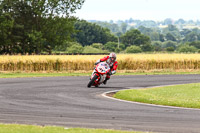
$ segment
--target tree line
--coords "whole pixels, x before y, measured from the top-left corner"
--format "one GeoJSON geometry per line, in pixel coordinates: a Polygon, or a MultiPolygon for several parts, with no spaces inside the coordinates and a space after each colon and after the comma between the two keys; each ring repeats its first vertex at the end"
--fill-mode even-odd
{"type": "MultiPolygon", "coordinates": [[[[118,36],[130,30],[135,29],[139,30],[141,33],[149,37],[150,37],[151,44],[153,48],[152,50],[155,51],[163,51],[174,52],[172,51],[181,52],[199,52],[200,44],[200,29],[198,28],[190,28],[192,29],[186,28],[180,28],[180,25],[178,25],[181,21],[183,25],[185,21],[182,22],[181,19],[173,24],[171,19],[166,19],[165,22],[166,23],[165,27],[161,28],[158,27],[144,26],[143,25],[139,26],[135,25],[131,26],[124,22],[118,23],[97,21],[93,22],[103,27],[110,29],[112,33],[118,36]]],[[[148,21],[148,25],[150,25],[152,21],[148,21]]],[[[194,21],[190,21],[187,23],[191,23],[194,21]]]]}
{"type": "Polygon", "coordinates": [[[123,34],[116,35],[109,30],[108,28],[104,28],[94,23],[91,23],[84,20],[80,20],[76,22],[74,26],[77,33],[73,34],[73,39],[75,40],[75,44],[74,42],[73,45],[68,42],[66,44],[61,47],[57,47],[56,50],[59,51],[66,51],[70,53],[73,51],[73,53],[100,53],[104,52],[105,53],[113,51],[116,52],[126,52],[127,48],[132,46],[133,44],[137,49],[139,48],[141,52],[144,51],[152,51],[153,48],[149,37],[141,33],[139,30],[135,29],[130,30],[123,34]]]}
{"type": "Polygon", "coordinates": [[[177,20],[174,20],[170,18],[166,18],[166,19],[162,21],[146,20],[139,20],[131,18],[126,20],[122,20],[112,21],[114,20],[106,21],[90,20],[87,21],[94,23],[97,23],[101,25],[106,26],[112,25],[113,29],[116,30],[117,30],[115,26],[118,25],[120,28],[121,26],[119,25],[126,25],[129,27],[135,26],[133,27],[137,28],[141,26],[144,26],[148,28],[157,28],[168,25],[172,25],[179,26],[177,27],[181,30],[188,26],[192,26],[199,27],[200,25],[200,20],[192,21],[194,20],[185,20],[181,18],[177,20]]]}
{"type": "MultiPolygon", "coordinates": [[[[169,25],[161,30],[152,28],[147,28],[143,26],[136,28],[131,28],[123,33],[122,31],[112,32],[109,28],[101,26],[97,23],[91,23],[87,21],[83,20],[75,22],[75,28],[78,32],[74,36],[76,41],[79,45],[79,49],[82,49],[80,52],[86,53],[90,51],[91,52],[95,52],[99,51],[99,54],[103,50],[108,52],[112,51],[126,53],[152,52],[156,51],[159,52],[199,52],[200,44],[200,30],[196,28],[194,29],[188,29],[180,30],[174,25],[169,25]]],[[[72,48],[74,52],[77,47],[68,47],[62,50],[70,52],[72,48]]],[[[121,28],[122,30],[126,28],[121,28]]]]}

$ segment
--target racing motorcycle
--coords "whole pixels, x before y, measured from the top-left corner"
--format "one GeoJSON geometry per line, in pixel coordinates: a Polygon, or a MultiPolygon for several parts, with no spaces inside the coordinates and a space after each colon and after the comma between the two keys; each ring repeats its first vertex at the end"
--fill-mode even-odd
{"type": "Polygon", "coordinates": [[[102,84],[105,79],[106,79],[107,73],[111,72],[110,71],[110,66],[105,62],[101,62],[97,64],[93,73],[87,86],[88,87],[94,86],[97,87],[101,84],[102,84]]]}

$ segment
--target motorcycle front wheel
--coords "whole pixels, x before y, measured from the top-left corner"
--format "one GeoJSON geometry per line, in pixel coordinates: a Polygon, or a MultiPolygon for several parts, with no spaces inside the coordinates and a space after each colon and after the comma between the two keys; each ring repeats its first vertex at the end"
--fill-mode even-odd
{"type": "Polygon", "coordinates": [[[96,74],[94,76],[89,82],[87,86],[87,87],[91,87],[94,83],[95,81],[98,77],[96,74]]]}

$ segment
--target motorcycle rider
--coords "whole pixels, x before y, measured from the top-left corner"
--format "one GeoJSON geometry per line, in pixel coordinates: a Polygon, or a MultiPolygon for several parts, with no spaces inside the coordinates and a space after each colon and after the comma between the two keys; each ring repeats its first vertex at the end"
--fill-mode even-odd
{"type": "Polygon", "coordinates": [[[113,51],[112,54],[111,52],[109,56],[105,56],[104,58],[98,60],[95,64],[96,65],[101,62],[106,61],[106,62],[110,67],[110,71],[107,75],[106,78],[103,83],[106,84],[107,82],[107,80],[109,80],[111,75],[115,74],[116,72],[116,70],[118,66],[118,62],[116,60],[116,55],[113,51]]]}

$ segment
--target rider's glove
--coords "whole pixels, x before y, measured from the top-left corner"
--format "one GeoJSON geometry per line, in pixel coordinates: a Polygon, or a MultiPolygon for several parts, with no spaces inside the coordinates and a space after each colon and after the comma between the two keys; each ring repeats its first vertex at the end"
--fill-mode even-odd
{"type": "Polygon", "coordinates": [[[100,62],[96,62],[95,65],[96,65],[100,62]]]}
{"type": "Polygon", "coordinates": [[[96,65],[102,61],[100,59],[98,60],[97,61],[95,64],[96,65]]]}

